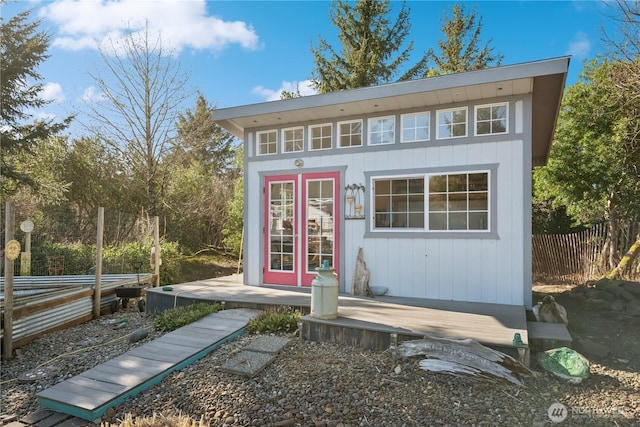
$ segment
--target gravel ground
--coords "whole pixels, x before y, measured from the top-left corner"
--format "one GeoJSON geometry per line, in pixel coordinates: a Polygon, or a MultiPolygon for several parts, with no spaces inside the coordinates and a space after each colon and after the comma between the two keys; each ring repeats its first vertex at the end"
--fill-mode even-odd
{"type": "MultiPolygon", "coordinates": [[[[102,418],[104,423],[115,423],[129,413],[140,416],[181,413],[214,426],[380,426],[472,425],[534,426],[553,425],[547,413],[551,405],[561,403],[568,408],[567,418],[561,425],[605,425],[638,426],[640,415],[640,362],[637,326],[635,335],[627,336],[618,349],[631,349],[635,354],[623,354],[616,350],[603,360],[592,360],[591,377],[576,386],[541,371],[536,377],[524,378],[525,388],[478,379],[423,372],[418,367],[419,358],[401,359],[389,351],[377,352],[349,347],[292,340],[271,365],[251,379],[223,372],[219,369],[222,364],[256,337],[248,334],[226,344],[192,365],[167,377],[162,382],[110,411],[102,418]]],[[[160,336],[151,329],[152,318],[129,309],[67,330],[48,334],[19,350],[16,359],[2,362],[1,381],[2,416],[24,415],[38,409],[35,398],[37,392],[160,336]],[[126,336],[138,328],[147,328],[150,336],[139,343],[131,344],[126,336]],[[41,377],[25,380],[18,377],[40,368],[41,377]]]]}

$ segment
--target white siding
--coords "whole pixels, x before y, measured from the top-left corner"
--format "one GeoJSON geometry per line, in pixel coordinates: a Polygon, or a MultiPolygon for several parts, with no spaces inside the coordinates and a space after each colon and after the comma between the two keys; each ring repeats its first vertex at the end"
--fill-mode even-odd
{"type": "Polygon", "coordinates": [[[333,152],[329,155],[303,157],[304,167],[300,169],[295,168],[292,159],[273,159],[247,162],[246,213],[246,236],[245,283],[259,286],[261,279],[263,238],[262,240],[262,185],[259,173],[303,173],[310,170],[346,167],[341,187],[359,182],[366,186],[365,199],[370,196],[369,182],[365,182],[365,172],[382,171],[400,171],[405,169],[470,166],[486,164],[497,164],[496,183],[497,193],[490,196],[497,198],[497,238],[411,238],[365,237],[365,220],[344,220],[341,236],[343,266],[340,278],[342,291],[350,292],[355,262],[359,247],[363,247],[365,260],[371,273],[370,285],[389,287],[389,295],[439,299],[524,305],[523,296],[524,259],[523,246],[526,196],[522,194],[524,174],[523,168],[524,144],[521,140],[511,141],[466,144],[462,143],[425,148],[430,143],[402,150],[333,152]]]}

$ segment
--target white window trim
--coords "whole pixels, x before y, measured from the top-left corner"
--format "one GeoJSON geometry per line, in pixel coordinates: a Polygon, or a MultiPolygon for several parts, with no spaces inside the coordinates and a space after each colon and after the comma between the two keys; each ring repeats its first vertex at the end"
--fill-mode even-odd
{"type": "Polygon", "coordinates": [[[332,123],[322,123],[324,124],[310,125],[308,127],[308,134],[309,148],[308,146],[309,151],[316,151],[331,150],[333,147],[333,135],[334,131],[332,123]],[[325,127],[329,127],[331,130],[330,141],[331,139],[331,144],[329,148],[313,148],[312,144],[313,142],[313,129],[318,128],[322,128],[325,127]]]}
{"type": "Polygon", "coordinates": [[[363,131],[364,130],[363,123],[363,119],[358,119],[354,120],[350,120],[342,121],[337,122],[337,148],[342,149],[347,149],[355,147],[362,147],[364,138],[363,131]],[[342,134],[341,131],[341,125],[348,123],[359,123],[361,130],[360,135],[361,143],[360,145],[356,145],[342,146],[341,143],[342,134]]]}
{"type": "Polygon", "coordinates": [[[278,133],[277,129],[270,129],[272,130],[261,131],[257,131],[256,134],[256,152],[257,156],[266,156],[278,154],[278,133]],[[261,149],[260,148],[261,144],[260,137],[262,135],[269,134],[271,133],[275,133],[276,140],[275,141],[276,150],[275,153],[261,153],[261,149]]]}
{"type": "MultiPolygon", "coordinates": [[[[368,121],[367,145],[372,146],[390,145],[395,143],[396,137],[396,117],[394,115],[390,115],[386,116],[369,118],[368,121]],[[393,126],[393,139],[391,142],[387,142],[373,143],[372,140],[372,130],[371,128],[374,123],[378,123],[391,118],[393,126]]],[[[377,135],[381,132],[376,132],[377,135]]]]}
{"type": "MultiPolygon", "coordinates": [[[[374,233],[397,233],[418,232],[420,233],[427,232],[426,223],[427,218],[426,216],[427,212],[424,212],[425,217],[423,221],[426,227],[421,228],[414,227],[410,228],[406,227],[402,228],[399,227],[395,228],[390,227],[386,228],[375,228],[375,217],[376,213],[375,208],[375,196],[376,194],[374,181],[380,180],[407,179],[423,178],[425,180],[424,185],[425,191],[427,183],[426,178],[427,174],[408,174],[406,175],[386,175],[372,176],[370,179],[369,185],[371,189],[369,199],[369,204],[372,214],[372,218],[370,226],[370,231],[374,233]]],[[[427,193],[424,193],[425,199],[424,209],[428,207],[427,202],[427,193]]]]}
{"type": "Polygon", "coordinates": [[[280,151],[283,153],[291,153],[300,152],[304,151],[304,143],[305,139],[304,134],[304,126],[296,126],[294,127],[290,127],[281,129],[282,150],[280,151]],[[286,150],[286,145],[287,141],[285,137],[286,131],[294,131],[297,130],[301,130],[302,132],[301,148],[298,150],[292,150],[290,151],[286,150]]]}
{"type": "Polygon", "coordinates": [[[497,103],[478,105],[474,105],[474,136],[500,135],[509,134],[509,102],[500,102],[502,103],[497,103]],[[505,132],[496,132],[479,134],[477,133],[478,113],[478,109],[483,108],[498,107],[501,106],[506,106],[506,121],[505,132]]]}
{"type": "Polygon", "coordinates": [[[439,140],[455,139],[462,138],[466,138],[469,133],[469,119],[468,108],[466,105],[465,107],[461,107],[445,109],[436,111],[436,124],[435,122],[436,130],[436,139],[439,140]],[[453,112],[456,111],[465,111],[465,131],[464,135],[455,136],[451,136],[441,137],[440,134],[440,122],[439,118],[441,113],[453,112]]]}
{"type": "Polygon", "coordinates": [[[371,233],[411,233],[454,234],[459,235],[460,233],[479,234],[485,234],[494,232],[491,227],[492,209],[492,199],[494,196],[492,193],[492,171],[488,169],[470,170],[465,170],[442,172],[433,172],[420,174],[394,175],[382,175],[370,176],[369,185],[373,190],[369,194],[369,206],[372,213],[372,217],[369,228],[371,233]],[[488,177],[487,188],[487,229],[481,230],[431,230],[429,227],[429,179],[433,176],[469,174],[475,174],[477,173],[486,173],[488,177]],[[375,228],[375,196],[374,183],[376,180],[393,179],[412,179],[415,178],[424,178],[424,224],[424,228],[375,228]]]}
{"type": "Polygon", "coordinates": [[[431,125],[431,119],[429,111],[423,111],[425,112],[407,113],[401,115],[400,124],[400,143],[412,143],[430,141],[431,125]],[[428,117],[427,135],[427,139],[416,139],[408,141],[404,141],[404,121],[405,117],[420,116],[422,115],[428,117]]]}

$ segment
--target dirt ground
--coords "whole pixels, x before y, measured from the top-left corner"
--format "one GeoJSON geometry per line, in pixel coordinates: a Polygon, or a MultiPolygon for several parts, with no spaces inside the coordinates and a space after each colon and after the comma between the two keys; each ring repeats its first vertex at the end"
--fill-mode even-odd
{"type": "Polygon", "coordinates": [[[611,351],[606,358],[600,358],[590,355],[590,359],[602,363],[605,359],[610,363],[621,364],[628,364],[630,369],[640,372],[640,317],[626,315],[622,312],[613,310],[595,310],[581,298],[577,296],[575,285],[558,285],[537,283],[533,287],[533,299],[534,305],[548,294],[553,295],[557,302],[566,307],[569,323],[568,328],[575,343],[579,343],[580,339],[587,339],[605,346],[611,351]]]}

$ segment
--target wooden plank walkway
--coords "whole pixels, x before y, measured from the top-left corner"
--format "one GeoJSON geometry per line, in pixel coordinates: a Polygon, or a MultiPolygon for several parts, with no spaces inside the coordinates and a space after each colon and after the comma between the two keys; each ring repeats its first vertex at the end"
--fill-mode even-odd
{"type": "Polygon", "coordinates": [[[162,336],[154,341],[144,344],[116,358],[57,384],[37,394],[38,403],[42,407],[74,416],[92,422],[98,419],[110,408],[145,390],[158,383],[169,374],[191,364],[224,343],[233,339],[243,333],[249,320],[258,314],[257,310],[240,308],[220,311],[162,336]]]}
{"type": "MultiPolygon", "coordinates": [[[[413,338],[428,335],[455,338],[471,338],[486,345],[501,348],[513,348],[514,333],[519,333],[524,343],[528,345],[528,333],[524,306],[383,296],[379,297],[366,297],[340,294],[339,299],[338,318],[333,320],[320,320],[305,316],[301,322],[321,325],[325,331],[309,336],[307,329],[303,328],[303,338],[318,341],[343,342],[354,345],[360,344],[354,340],[344,340],[344,331],[368,331],[387,335],[394,334],[413,338]]],[[[147,309],[153,311],[166,309],[200,300],[225,302],[226,307],[243,307],[262,308],[273,306],[310,307],[310,288],[260,286],[244,286],[239,276],[230,276],[175,285],[171,291],[164,291],[160,288],[147,290],[147,309]]]]}

